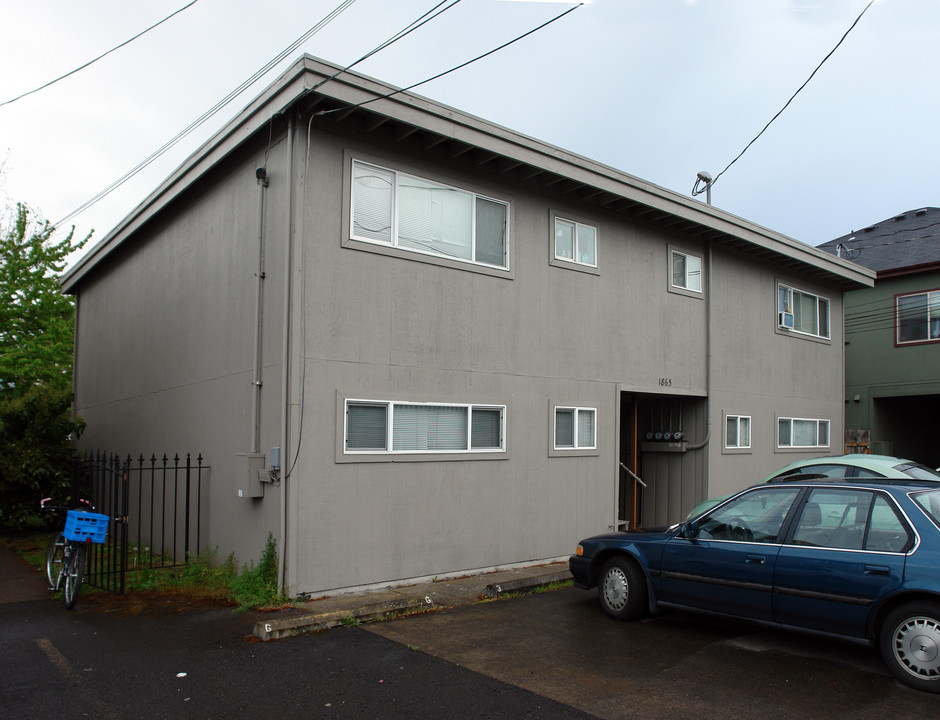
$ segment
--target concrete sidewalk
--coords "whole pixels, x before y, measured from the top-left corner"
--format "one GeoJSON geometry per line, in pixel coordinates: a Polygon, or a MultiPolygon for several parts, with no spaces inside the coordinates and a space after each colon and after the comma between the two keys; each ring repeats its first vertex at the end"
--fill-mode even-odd
{"type": "MultiPolygon", "coordinates": [[[[540,585],[571,580],[566,561],[501,570],[366,591],[347,592],[306,602],[299,605],[263,614],[263,618],[254,625],[253,634],[261,640],[271,640],[318,631],[342,625],[378,619],[389,614],[419,612],[472,604],[486,598],[494,598],[516,592],[525,592],[540,585]]],[[[49,597],[43,572],[31,566],[4,543],[0,543],[0,604],[45,599],[49,597]]],[[[121,596],[113,596],[119,604],[121,596]]]]}
{"type": "Polygon", "coordinates": [[[516,568],[393,587],[379,590],[345,594],[309,601],[298,607],[278,611],[255,624],[254,635],[262,640],[270,640],[323,630],[337,626],[378,619],[390,614],[420,612],[471,604],[487,598],[495,598],[516,592],[525,592],[541,585],[572,580],[566,561],[516,568]]]}
{"type": "Polygon", "coordinates": [[[46,589],[47,583],[44,572],[35,568],[25,561],[3,542],[0,542],[0,603],[21,602],[26,601],[41,600],[49,596],[46,589]]]}

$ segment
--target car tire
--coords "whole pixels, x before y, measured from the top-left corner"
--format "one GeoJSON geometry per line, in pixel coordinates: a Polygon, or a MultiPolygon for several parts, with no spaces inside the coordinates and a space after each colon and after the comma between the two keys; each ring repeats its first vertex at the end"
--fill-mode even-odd
{"type": "Polygon", "coordinates": [[[914,688],[935,693],[940,692],[940,603],[924,601],[902,605],[890,613],[881,628],[880,639],[881,651],[885,662],[900,681],[914,688]]]}
{"type": "Polygon", "coordinates": [[[634,560],[623,557],[614,557],[603,566],[599,580],[598,588],[600,603],[604,612],[610,617],[620,620],[629,620],[641,617],[647,608],[647,591],[644,573],[634,560]]]}

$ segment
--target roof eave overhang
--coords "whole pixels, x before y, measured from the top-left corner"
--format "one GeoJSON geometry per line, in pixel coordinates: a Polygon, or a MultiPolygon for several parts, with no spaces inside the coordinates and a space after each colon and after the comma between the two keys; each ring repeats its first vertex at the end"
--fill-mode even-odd
{"type": "Polygon", "coordinates": [[[342,69],[305,55],[193,154],[63,277],[63,290],[73,293],[83,276],[201,176],[277,117],[298,109],[318,127],[342,125],[412,147],[500,175],[508,181],[525,184],[630,216],[639,222],[660,226],[764,260],[790,271],[846,290],[873,286],[874,272],[711,206],[588,159],[371,78],[348,72],[337,75],[342,69]]]}

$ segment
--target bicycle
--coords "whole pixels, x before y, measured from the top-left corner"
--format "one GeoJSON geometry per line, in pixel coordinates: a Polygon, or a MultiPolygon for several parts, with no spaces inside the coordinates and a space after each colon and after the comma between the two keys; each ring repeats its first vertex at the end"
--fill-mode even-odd
{"type": "Polygon", "coordinates": [[[63,602],[66,609],[71,610],[77,602],[84,576],[86,545],[91,542],[104,543],[108,524],[108,516],[94,513],[94,506],[86,500],[80,500],[79,504],[90,510],[70,509],[66,507],[47,505],[51,498],[44,498],[40,504],[41,510],[59,515],[65,512],[66,518],[64,529],[51,537],[46,553],[46,574],[49,590],[54,591],[63,590],[63,602]]]}

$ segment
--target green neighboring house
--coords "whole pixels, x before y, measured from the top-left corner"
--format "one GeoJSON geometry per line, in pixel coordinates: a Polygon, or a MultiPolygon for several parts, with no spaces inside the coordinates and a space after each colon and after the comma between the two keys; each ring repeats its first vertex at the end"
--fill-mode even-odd
{"type": "Polygon", "coordinates": [[[903,213],[824,244],[818,247],[877,272],[874,287],[845,292],[845,379],[846,385],[845,436],[846,452],[872,452],[906,457],[934,467],[940,466],[940,412],[940,222],[940,208],[926,207],[903,213]]]}

